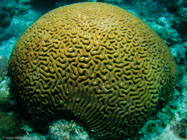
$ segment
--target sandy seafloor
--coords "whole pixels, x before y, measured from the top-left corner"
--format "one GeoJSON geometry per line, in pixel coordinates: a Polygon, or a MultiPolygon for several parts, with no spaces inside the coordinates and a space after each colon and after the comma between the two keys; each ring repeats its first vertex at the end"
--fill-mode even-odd
{"type": "MultiPolygon", "coordinates": [[[[149,0],[129,0],[123,1],[105,0],[105,2],[111,3],[119,6],[126,9],[139,17],[155,30],[166,43],[169,47],[176,61],[178,70],[178,80],[174,92],[174,96],[164,108],[159,112],[149,121],[145,125],[140,131],[135,139],[140,140],[182,140],[187,139],[187,64],[186,60],[187,48],[187,43],[186,32],[185,27],[181,26],[185,26],[187,22],[187,5],[185,1],[181,0],[176,1],[172,0],[170,2],[158,0],[159,1],[149,0]],[[176,8],[178,10],[173,10],[176,8]]],[[[50,10],[70,3],[74,3],[74,1],[70,2],[57,0],[53,2],[49,2],[26,0],[9,0],[5,1],[1,1],[0,12],[0,56],[0,60],[3,55],[8,59],[15,44],[20,35],[36,20],[42,15],[50,10]]],[[[45,136],[37,133],[24,122],[22,127],[24,134],[19,139],[52,139],[56,140],[62,138],[62,134],[58,134],[63,130],[69,128],[69,125],[73,126],[77,134],[77,137],[71,136],[70,137],[71,133],[64,131],[64,139],[80,139],[84,140],[89,139],[86,132],[78,131],[80,128],[74,123],[61,120],[53,123],[50,127],[50,132],[45,136]]],[[[0,94],[3,93],[10,94],[9,89],[8,78],[4,75],[5,76],[0,75],[0,94]]],[[[6,110],[1,103],[0,112],[6,112],[6,110]]],[[[4,61],[0,61],[0,69],[4,66],[4,61]]],[[[1,135],[2,124],[0,124],[0,137],[1,135]]]]}

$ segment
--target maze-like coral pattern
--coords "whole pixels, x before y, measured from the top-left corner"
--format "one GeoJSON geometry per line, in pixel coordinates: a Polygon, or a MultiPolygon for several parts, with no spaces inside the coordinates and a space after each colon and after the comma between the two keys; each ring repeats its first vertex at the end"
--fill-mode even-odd
{"type": "Polygon", "coordinates": [[[110,5],[102,3],[81,3],[58,8],[44,15],[30,27],[26,31],[19,39],[12,53],[9,63],[9,74],[11,78],[12,88],[19,102],[24,104],[32,115],[42,119],[60,117],[67,115],[74,117],[81,121],[84,125],[96,139],[111,139],[127,137],[137,133],[138,129],[141,128],[156,107],[160,98],[169,99],[170,93],[175,83],[176,75],[176,65],[167,47],[161,39],[142,21],[132,14],[123,9],[110,5]]]}

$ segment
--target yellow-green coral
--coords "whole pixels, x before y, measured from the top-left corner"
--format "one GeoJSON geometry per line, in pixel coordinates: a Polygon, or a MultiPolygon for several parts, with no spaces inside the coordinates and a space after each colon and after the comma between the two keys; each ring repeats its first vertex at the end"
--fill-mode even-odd
{"type": "Polygon", "coordinates": [[[96,138],[107,139],[111,139],[127,137],[135,134],[144,124],[151,113],[157,106],[159,99],[167,100],[170,96],[176,80],[176,64],[169,50],[162,40],[157,36],[155,32],[151,29],[141,20],[132,14],[121,8],[107,4],[101,3],[80,3],[58,8],[48,13],[43,16],[25,31],[18,41],[13,51],[9,61],[9,74],[11,78],[12,86],[12,90],[15,94],[18,102],[25,105],[27,110],[31,113],[32,117],[46,121],[51,118],[70,117],[75,118],[82,122],[85,128],[96,138]]]}

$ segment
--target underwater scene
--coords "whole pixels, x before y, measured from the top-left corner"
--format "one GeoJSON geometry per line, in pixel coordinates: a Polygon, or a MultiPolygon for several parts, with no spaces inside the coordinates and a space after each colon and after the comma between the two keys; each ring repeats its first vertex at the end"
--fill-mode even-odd
{"type": "Polygon", "coordinates": [[[187,0],[0,0],[0,140],[187,140],[187,0]]]}

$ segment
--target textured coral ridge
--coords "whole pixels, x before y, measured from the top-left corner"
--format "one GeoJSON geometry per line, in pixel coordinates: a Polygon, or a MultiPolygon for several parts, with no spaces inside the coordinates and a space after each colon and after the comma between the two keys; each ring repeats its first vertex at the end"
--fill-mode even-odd
{"type": "Polygon", "coordinates": [[[17,99],[20,104],[26,105],[26,109],[30,112],[33,117],[43,120],[56,117],[73,116],[80,120],[84,125],[96,139],[111,139],[127,137],[135,134],[143,125],[156,107],[160,99],[164,100],[168,100],[176,80],[176,65],[172,56],[164,42],[142,21],[132,14],[121,8],[107,4],[101,3],[79,3],[58,8],[48,13],[43,16],[26,30],[18,41],[12,53],[9,63],[9,74],[11,78],[12,86],[12,90],[15,94],[17,99]]]}

